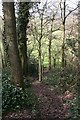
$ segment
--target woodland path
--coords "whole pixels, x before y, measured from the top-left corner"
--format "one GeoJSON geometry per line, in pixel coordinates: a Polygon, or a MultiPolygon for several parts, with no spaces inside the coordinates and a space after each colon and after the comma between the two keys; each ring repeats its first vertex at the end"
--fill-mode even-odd
{"type": "MultiPolygon", "coordinates": [[[[62,98],[55,93],[57,92],[51,89],[50,88],[48,85],[41,83],[37,81],[36,81],[32,83],[32,87],[33,91],[38,98],[40,98],[39,111],[40,115],[39,113],[40,117],[39,115],[38,118],[35,120],[39,120],[39,118],[42,120],[51,120],[49,119],[56,120],[65,120],[65,115],[67,114],[67,110],[63,104],[62,98]]],[[[22,110],[22,111],[14,113],[10,113],[9,115],[4,118],[7,120],[9,120],[11,117],[11,120],[12,120],[13,117],[14,119],[15,120],[16,118],[19,119],[26,119],[26,120],[33,117],[33,116],[30,110],[22,110]]]]}
{"type": "Polygon", "coordinates": [[[41,104],[39,104],[39,109],[41,117],[40,115],[40,117],[45,119],[46,120],[48,119],[59,120],[59,119],[62,120],[65,118],[65,115],[67,111],[64,106],[63,103],[62,98],[56,94],[56,92],[47,85],[41,83],[37,81],[32,83],[34,84],[32,85],[35,95],[39,97],[41,102],[41,104]]]}

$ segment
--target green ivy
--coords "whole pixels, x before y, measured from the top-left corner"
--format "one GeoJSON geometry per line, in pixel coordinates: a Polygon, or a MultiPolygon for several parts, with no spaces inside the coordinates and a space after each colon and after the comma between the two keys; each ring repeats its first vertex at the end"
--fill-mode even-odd
{"type": "Polygon", "coordinates": [[[3,72],[2,81],[3,88],[2,89],[2,110],[3,114],[7,112],[10,112],[23,109],[28,108],[29,108],[33,111],[36,111],[37,109],[38,100],[37,98],[32,92],[31,88],[26,88],[25,92],[24,90],[23,92],[22,88],[18,87],[20,88],[15,87],[10,81],[10,76],[8,72],[3,72]]]}

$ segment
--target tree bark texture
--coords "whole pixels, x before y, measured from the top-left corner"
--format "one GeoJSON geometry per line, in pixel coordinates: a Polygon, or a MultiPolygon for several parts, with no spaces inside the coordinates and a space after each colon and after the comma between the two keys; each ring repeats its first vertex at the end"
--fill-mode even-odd
{"type": "Polygon", "coordinates": [[[3,5],[4,19],[5,31],[6,37],[8,48],[8,52],[10,63],[10,67],[11,71],[12,79],[11,79],[14,85],[15,84],[17,86],[21,86],[22,84],[22,72],[20,62],[19,53],[17,44],[16,29],[16,24],[15,15],[14,2],[4,2],[3,5]]]}

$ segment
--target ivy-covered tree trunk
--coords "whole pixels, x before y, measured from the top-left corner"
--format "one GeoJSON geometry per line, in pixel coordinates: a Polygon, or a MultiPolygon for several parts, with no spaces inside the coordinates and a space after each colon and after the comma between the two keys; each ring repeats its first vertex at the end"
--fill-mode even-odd
{"type": "Polygon", "coordinates": [[[26,77],[28,73],[28,63],[27,48],[27,36],[26,32],[28,23],[29,21],[29,17],[28,19],[29,15],[29,3],[27,2],[28,3],[24,2],[24,4],[22,1],[20,4],[19,2],[19,7],[18,18],[17,23],[18,21],[18,39],[20,47],[21,61],[22,65],[23,75],[26,77]]]}
{"type": "Polygon", "coordinates": [[[14,85],[15,84],[17,86],[22,86],[22,74],[20,62],[19,53],[17,44],[16,29],[15,13],[14,6],[14,2],[4,2],[3,5],[4,20],[5,30],[5,34],[8,47],[8,53],[10,62],[10,66],[11,70],[12,79],[11,79],[14,85]]]}

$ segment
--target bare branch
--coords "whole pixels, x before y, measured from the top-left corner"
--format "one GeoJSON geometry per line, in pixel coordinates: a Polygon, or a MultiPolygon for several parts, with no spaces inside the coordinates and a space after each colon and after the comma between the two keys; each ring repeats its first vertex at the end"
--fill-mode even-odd
{"type": "Polygon", "coordinates": [[[77,6],[76,8],[72,10],[65,16],[65,21],[67,17],[74,11],[79,7],[77,6]]]}

